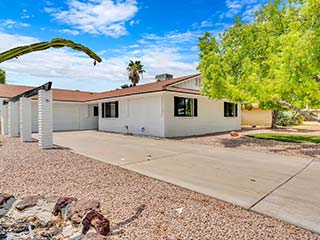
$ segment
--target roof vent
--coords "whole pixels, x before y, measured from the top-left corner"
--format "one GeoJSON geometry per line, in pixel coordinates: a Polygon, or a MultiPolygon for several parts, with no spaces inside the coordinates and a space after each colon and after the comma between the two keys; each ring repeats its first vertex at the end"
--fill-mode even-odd
{"type": "Polygon", "coordinates": [[[156,81],[161,81],[171,79],[173,78],[173,75],[165,73],[166,74],[160,74],[155,76],[156,81]]]}

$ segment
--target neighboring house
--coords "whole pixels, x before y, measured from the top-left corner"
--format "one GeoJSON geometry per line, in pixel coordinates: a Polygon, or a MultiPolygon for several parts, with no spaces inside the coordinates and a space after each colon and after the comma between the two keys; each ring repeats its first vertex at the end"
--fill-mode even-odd
{"type": "Polygon", "coordinates": [[[242,110],[241,118],[242,116],[241,122],[243,126],[266,126],[270,127],[272,124],[272,110],[263,110],[258,107],[258,105],[254,105],[252,109],[250,110],[246,110],[244,107],[242,110]]]}
{"type": "MultiPolygon", "coordinates": [[[[140,135],[146,135],[162,137],[172,137],[197,135],[241,129],[241,108],[239,104],[223,101],[216,101],[208,99],[208,97],[200,95],[201,76],[198,74],[184,77],[163,80],[128,88],[98,93],[84,92],[80,91],[57,89],[53,89],[53,121],[54,131],[71,130],[81,130],[96,129],[100,131],[104,131],[122,133],[130,133],[140,135]]],[[[9,85],[0,85],[0,99],[5,100],[31,89],[32,87],[9,85]]],[[[32,129],[34,133],[38,130],[37,117],[37,98],[35,97],[32,102],[32,129]]],[[[2,106],[1,100],[0,111],[2,106]]]]}

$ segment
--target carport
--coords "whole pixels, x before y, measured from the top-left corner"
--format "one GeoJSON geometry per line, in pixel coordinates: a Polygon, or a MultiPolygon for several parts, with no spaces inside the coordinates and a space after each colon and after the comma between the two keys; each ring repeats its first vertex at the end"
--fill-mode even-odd
{"type": "Polygon", "coordinates": [[[44,149],[53,147],[53,123],[52,90],[51,91],[52,81],[22,93],[9,99],[4,101],[3,103],[2,122],[2,126],[1,130],[3,135],[7,135],[10,137],[20,137],[22,142],[27,142],[32,141],[32,112],[31,97],[37,95],[38,95],[38,121],[39,143],[39,147],[44,149]]]}

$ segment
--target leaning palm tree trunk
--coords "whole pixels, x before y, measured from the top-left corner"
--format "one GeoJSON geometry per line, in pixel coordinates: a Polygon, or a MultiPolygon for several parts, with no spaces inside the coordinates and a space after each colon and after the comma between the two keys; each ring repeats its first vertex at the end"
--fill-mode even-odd
{"type": "Polygon", "coordinates": [[[75,50],[85,52],[90,58],[94,59],[94,65],[98,62],[100,63],[102,60],[98,55],[88,48],[83,45],[76,43],[72,42],[74,41],[59,38],[55,38],[48,42],[41,42],[29,45],[17,47],[4,52],[0,53],[0,63],[32,52],[41,51],[51,48],[51,47],[56,48],[69,47],[75,50]]]}

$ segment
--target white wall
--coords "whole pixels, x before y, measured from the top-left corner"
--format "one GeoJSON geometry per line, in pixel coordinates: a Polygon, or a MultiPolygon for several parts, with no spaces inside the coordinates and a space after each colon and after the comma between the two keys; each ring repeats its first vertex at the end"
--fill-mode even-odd
{"type": "Polygon", "coordinates": [[[99,130],[102,131],[125,133],[125,126],[129,126],[129,132],[136,135],[147,135],[163,137],[188,136],[197,135],[241,129],[241,112],[240,105],[238,105],[238,117],[224,117],[224,102],[210,100],[206,97],[197,95],[185,94],[169,92],[163,92],[159,93],[146,94],[105,100],[99,103],[99,130]],[[174,117],[174,96],[194,98],[198,98],[198,117],[174,117]],[[104,102],[112,102],[119,101],[119,118],[101,118],[101,103],[104,102]],[[145,128],[145,132],[140,131],[143,126],[145,128]]]}
{"type": "Polygon", "coordinates": [[[241,108],[239,103],[238,105],[238,117],[224,117],[224,101],[215,101],[211,100],[204,96],[194,95],[188,94],[184,94],[169,92],[165,92],[164,95],[165,123],[165,137],[188,136],[206,134],[216,132],[220,132],[233,130],[237,130],[241,129],[241,108]],[[174,96],[184,97],[189,98],[198,98],[198,117],[174,117],[174,96]]]}
{"type": "Polygon", "coordinates": [[[195,90],[200,90],[201,82],[202,78],[201,76],[197,76],[197,77],[180,82],[177,83],[172,85],[172,86],[180,88],[190,89],[195,90]]]}
{"type": "MultiPolygon", "coordinates": [[[[93,117],[93,106],[95,105],[90,105],[83,103],[60,102],[54,101],[53,104],[53,131],[76,130],[81,130],[98,129],[98,117],[93,117]]],[[[32,101],[32,132],[38,132],[38,101],[32,101]]]]}
{"type": "Polygon", "coordinates": [[[1,127],[2,121],[1,119],[2,119],[3,105],[3,100],[7,100],[4,98],[0,98],[0,131],[1,129],[2,125],[1,127]]]}
{"type": "Polygon", "coordinates": [[[127,126],[130,133],[137,135],[147,135],[164,137],[164,115],[162,107],[162,101],[163,101],[161,93],[152,93],[148,94],[144,94],[113,99],[108,99],[99,103],[99,131],[105,131],[123,133],[125,132],[125,126],[127,126]],[[101,118],[101,108],[102,102],[111,102],[114,101],[119,101],[119,118],[101,118]],[[145,132],[140,131],[144,127],[145,132]]]}

